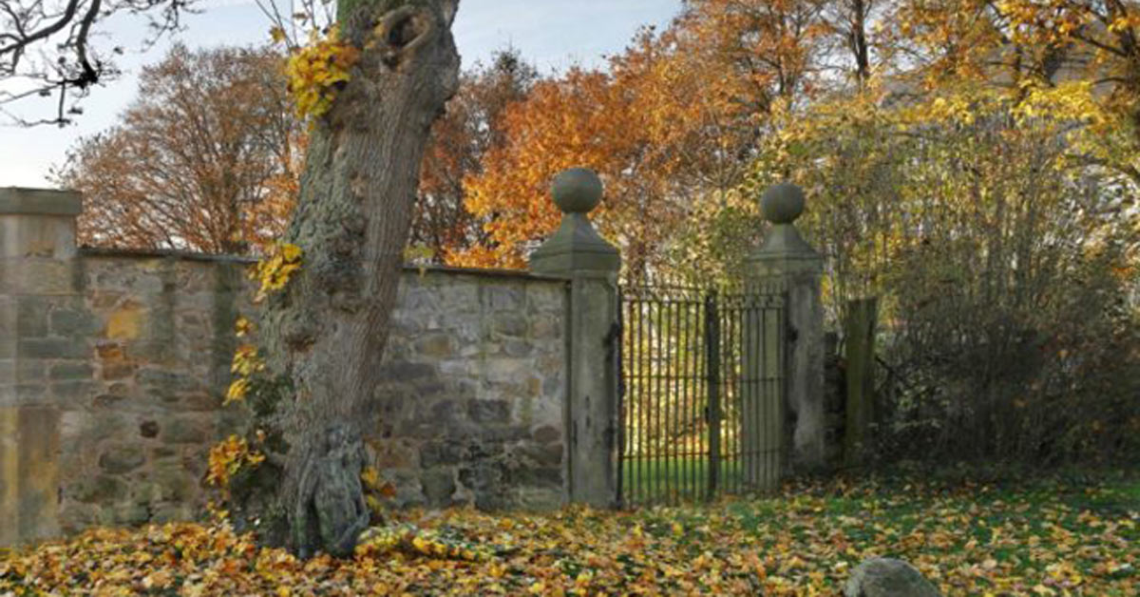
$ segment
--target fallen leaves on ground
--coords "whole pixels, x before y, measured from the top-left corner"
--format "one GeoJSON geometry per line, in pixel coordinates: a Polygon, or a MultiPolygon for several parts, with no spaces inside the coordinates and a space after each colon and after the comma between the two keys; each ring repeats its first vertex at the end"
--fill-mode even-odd
{"type": "Polygon", "coordinates": [[[852,568],[867,557],[886,556],[910,560],[947,595],[1061,595],[1134,596],[1139,589],[1140,482],[1118,481],[1085,487],[1052,483],[1015,491],[970,485],[949,489],[920,484],[799,486],[773,498],[728,500],[713,505],[647,509],[618,513],[576,508],[552,515],[486,514],[468,510],[400,514],[396,532],[373,532],[353,560],[338,561],[324,556],[301,562],[284,551],[258,547],[249,536],[238,535],[224,525],[172,524],[136,529],[102,529],[0,558],[0,595],[402,595],[663,595],[838,595],[852,568]]]}

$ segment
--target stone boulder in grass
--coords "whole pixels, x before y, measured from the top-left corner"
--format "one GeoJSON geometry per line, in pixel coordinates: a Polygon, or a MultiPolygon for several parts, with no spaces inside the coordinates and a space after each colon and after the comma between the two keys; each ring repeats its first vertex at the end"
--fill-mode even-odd
{"type": "Polygon", "coordinates": [[[865,561],[855,568],[845,587],[844,597],[940,597],[939,591],[915,568],[905,561],[888,558],[873,558],[865,561]]]}

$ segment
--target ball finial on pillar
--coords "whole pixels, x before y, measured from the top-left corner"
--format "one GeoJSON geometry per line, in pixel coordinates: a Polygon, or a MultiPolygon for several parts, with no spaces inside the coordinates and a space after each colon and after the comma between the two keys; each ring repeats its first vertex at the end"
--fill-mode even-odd
{"type": "Polygon", "coordinates": [[[537,274],[614,277],[620,269],[620,255],[617,249],[600,236],[591,224],[588,214],[602,201],[603,185],[597,174],[586,168],[572,168],[557,174],[552,182],[552,195],[554,203],[563,213],[558,229],[530,255],[531,270],[537,274]]]}
{"type": "Polygon", "coordinates": [[[789,183],[781,183],[771,187],[764,192],[761,199],[761,208],[764,218],[774,224],[791,224],[803,213],[805,205],[805,196],[803,191],[796,185],[789,183]]]}
{"type": "Polygon", "coordinates": [[[592,170],[580,167],[564,170],[555,177],[552,184],[552,195],[555,203],[563,213],[587,213],[594,209],[601,201],[603,193],[603,185],[597,174],[592,170]]]}

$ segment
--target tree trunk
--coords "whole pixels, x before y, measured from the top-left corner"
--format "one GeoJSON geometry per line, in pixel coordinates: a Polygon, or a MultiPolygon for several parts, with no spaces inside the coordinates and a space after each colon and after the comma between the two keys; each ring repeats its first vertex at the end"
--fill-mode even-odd
{"type": "Polygon", "coordinates": [[[380,383],[382,354],[395,301],[421,162],[431,127],[458,86],[459,59],[450,29],[459,0],[382,0],[358,2],[342,22],[342,38],[362,51],[330,111],[316,121],[301,183],[300,200],[284,240],[303,249],[303,264],[283,293],[269,297],[263,312],[261,334],[270,370],[290,382],[289,396],[279,408],[280,426],[288,448],[283,457],[284,474],[275,501],[288,524],[288,546],[304,558],[319,551],[338,556],[350,555],[369,518],[359,477],[364,460],[362,437],[375,427],[373,391],[380,383]]]}

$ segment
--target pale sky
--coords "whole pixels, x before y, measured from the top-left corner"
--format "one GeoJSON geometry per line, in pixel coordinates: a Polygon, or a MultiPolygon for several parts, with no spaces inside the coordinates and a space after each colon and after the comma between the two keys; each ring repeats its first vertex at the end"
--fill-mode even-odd
{"type": "MultiPolygon", "coordinates": [[[[619,53],[641,25],[665,26],[680,10],[682,0],[462,0],[454,28],[457,44],[465,67],[478,59],[486,61],[494,51],[512,45],[543,72],[562,71],[574,65],[601,66],[604,55],[619,53]]],[[[141,19],[118,16],[104,28],[110,38],[130,51],[117,63],[128,74],[109,86],[96,89],[82,105],[85,112],[74,125],[63,128],[40,126],[29,129],[0,125],[0,187],[13,186],[48,187],[46,176],[53,165],[62,165],[67,151],[80,136],[93,134],[109,127],[134,96],[136,84],[134,76],[140,66],[159,61],[172,41],[168,39],[144,54],[138,51],[145,29],[141,19]]],[[[251,0],[205,0],[203,13],[186,17],[186,29],[174,37],[192,47],[259,44],[267,40],[270,23],[251,0]]],[[[40,105],[22,106],[19,114],[30,120],[40,105]]],[[[55,103],[42,101],[43,115],[50,116],[55,103]]],[[[110,45],[110,40],[102,40],[102,45],[110,45]]]]}

